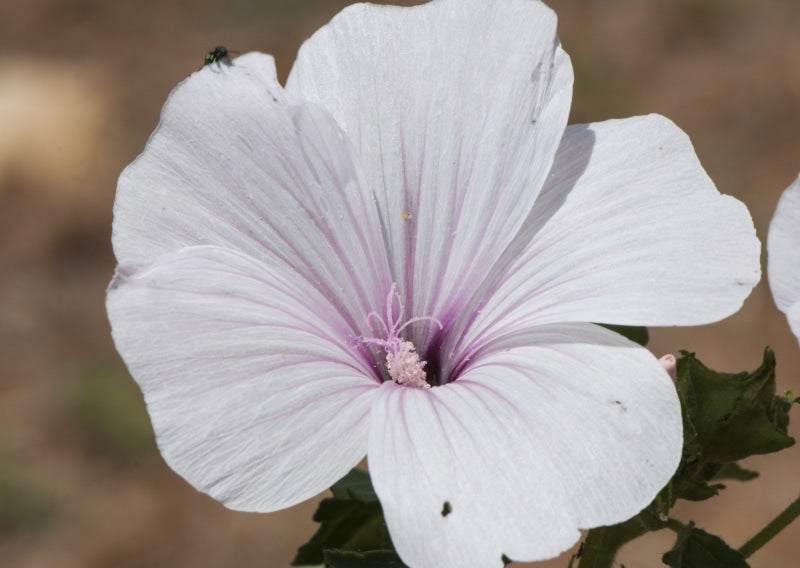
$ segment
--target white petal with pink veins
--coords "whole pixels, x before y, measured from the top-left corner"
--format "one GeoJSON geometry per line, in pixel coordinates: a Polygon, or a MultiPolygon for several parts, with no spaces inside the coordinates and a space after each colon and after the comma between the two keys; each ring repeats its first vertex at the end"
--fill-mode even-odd
{"type": "Polygon", "coordinates": [[[351,346],[347,324],[331,304],[293,273],[283,274],[242,253],[203,245],[166,255],[144,269],[133,271],[123,264],[109,289],[107,303],[115,344],[143,391],[160,450],[169,465],[196,487],[235,509],[270,512],[304,501],[327,488],[365,457],[369,407],[379,384],[368,360],[351,346]]]}
{"type": "MultiPolygon", "coordinates": [[[[441,0],[410,9],[365,4],[351,5],[311,37],[302,47],[287,83],[287,91],[328,108],[356,146],[380,209],[390,259],[399,290],[412,314],[436,316],[446,327],[459,313],[458,307],[470,298],[521,225],[546,178],[565,126],[571,101],[572,67],[557,39],[555,14],[541,2],[510,0],[499,4],[480,0],[441,0]]],[[[423,351],[429,337],[416,344],[423,351]]]]}
{"type": "Polygon", "coordinates": [[[180,84],[166,102],[159,125],[141,156],[120,175],[114,209],[113,246],[119,262],[147,262],[166,252],[193,245],[210,244],[236,249],[269,263],[278,263],[298,273],[348,313],[353,326],[361,325],[371,306],[385,296],[391,282],[375,203],[354,160],[351,146],[328,112],[286,94],[277,81],[272,57],[253,53],[235,59],[231,65],[208,65],[180,84]]]}
{"type": "Polygon", "coordinates": [[[394,544],[405,562],[416,568],[455,566],[466,568],[502,567],[501,555],[523,562],[553,557],[572,545],[579,536],[578,529],[621,522],[639,513],[671,477],[680,459],[682,443],[682,416],[674,385],[658,360],[647,351],[612,332],[589,324],[562,324],[530,329],[499,340],[476,355],[454,383],[428,390],[402,388],[392,383],[383,384],[373,410],[368,459],[373,482],[381,501],[394,544]]]}

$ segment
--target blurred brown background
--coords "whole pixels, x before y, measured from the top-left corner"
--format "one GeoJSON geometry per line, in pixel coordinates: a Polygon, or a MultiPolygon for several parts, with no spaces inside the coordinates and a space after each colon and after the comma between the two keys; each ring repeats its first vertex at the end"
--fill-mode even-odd
{"type": "MultiPolygon", "coordinates": [[[[205,52],[220,43],[240,52],[258,50],[274,54],[284,80],[300,43],[348,2],[315,0],[194,0],[115,2],[100,0],[6,0],[0,3],[0,322],[0,565],[14,567],[283,567],[314,529],[311,502],[270,516],[231,512],[187,485],[164,465],[156,450],[139,392],[113,349],[104,312],[104,289],[115,267],[109,240],[116,176],[142,149],[171,88],[201,65],[205,52]]],[[[748,203],[762,242],[778,197],[800,170],[800,5],[798,0],[551,0],[559,14],[561,39],[577,70],[572,123],[654,112],[665,114],[690,134],[699,156],[720,189],[748,203]]],[[[771,299],[764,280],[736,316],[718,324],[692,329],[652,330],[651,348],[658,355],[688,347],[713,368],[732,371],[756,368],[765,344],[777,351],[780,388],[800,390],[800,348],[771,299]]],[[[751,459],[746,465],[762,471],[761,478],[745,484],[731,483],[721,496],[700,506],[681,506],[673,513],[739,545],[797,496],[800,474],[800,449],[792,448],[778,455],[751,459]]],[[[796,546],[800,523],[796,523],[751,559],[754,568],[800,567],[796,546]]],[[[674,536],[664,531],[626,548],[620,560],[629,568],[656,568],[674,536]]],[[[800,412],[795,410],[791,434],[800,435],[800,412]]],[[[566,566],[568,556],[536,566],[566,566]]]]}

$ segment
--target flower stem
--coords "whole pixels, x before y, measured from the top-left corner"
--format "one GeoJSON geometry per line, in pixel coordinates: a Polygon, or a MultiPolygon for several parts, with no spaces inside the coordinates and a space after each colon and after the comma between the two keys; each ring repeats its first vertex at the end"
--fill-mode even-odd
{"type": "Polygon", "coordinates": [[[617,554],[622,545],[648,532],[648,530],[637,517],[620,524],[592,529],[588,532],[578,568],[611,568],[617,554]]]}
{"type": "Polygon", "coordinates": [[[669,518],[665,523],[665,527],[671,530],[677,534],[681,532],[685,527],[682,523],[673,518],[669,518]]]}
{"type": "Polygon", "coordinates": [[[744,544],[739,550],[744,558],[748,558],[797,518],[800,514],[800,497],[794,501],[760,531],[744,544]]]}

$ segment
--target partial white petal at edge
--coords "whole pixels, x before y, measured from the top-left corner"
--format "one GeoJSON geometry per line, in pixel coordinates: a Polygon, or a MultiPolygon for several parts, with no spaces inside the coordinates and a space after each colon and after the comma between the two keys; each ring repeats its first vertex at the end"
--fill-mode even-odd
{"type": "Polygon", "coordinates": [[[299,278],[278,274],[250,256],[217,247],[205,246],[183,249],[143,268],[122,265],[108,291],[107,306],[115,345],[144,394],[161,452],[168,464],[191,484],[234,509],[265,512],[285,508],[309,498],[330,486],[363,458],[366,448],[369,405],[379,383],[369,377],[369,361],[348,344],[347,329],[337,312],[299,278]]]}
{"type": "Polygon", "coordinates": [[[778,203],[770,225],[767,244],[768,256],[767,264],[770,287],[776,304],[781,311],[787,313],[791,306],[800,300],[800,178],[798,178],[783,193],[778,203]]]}
{"type": "Polygon", "coordinates": [[[790,328],[795,336],[800,341],[800,302],[796,302],[786,311],[786,315],[790,328]]]}
{"type": "Polygon", "coordinates": [[[672,381],[654,356],[644,349],[607,330],[589,324],[563,324],[531,329],[491,346],[452,384],[425,390],[409,389],[385,382],[375,403],[369,446],[369,466],[395,546],[406,563],[417,568],[502,568],[502,554],[520,562],[555,557],[578,539],[580,529],[625,521],[647,506],[674,473],[682,453],[682,426],[680,406],[672,381]]]}

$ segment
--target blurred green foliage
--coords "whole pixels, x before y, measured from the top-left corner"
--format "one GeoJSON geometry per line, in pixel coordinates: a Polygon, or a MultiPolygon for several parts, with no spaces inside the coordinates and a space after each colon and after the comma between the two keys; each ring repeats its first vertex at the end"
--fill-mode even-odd
{"type": "Polygon", "coordinates": [[[153,431],[141,395],[134,381],[122,373],[108,368],[96,368],[81,373],[69,386],[63,399],[63,410],[65,417],[76,430],[80,440],[90,452],[110,457],[134,457],[154,452],[155,447],[153,431]]]}
{"type": "Polygon", "coordinates": [[[58,508],[58,504],[54,496],[44,488],[44,483],[32,477],[27,469],[23,470],[19,463],[12,464],[9,460],[0,458],[0,539],[5,535],[14,533],[24,529],[38,529],[44,527],[51,519],[58,508]]]}

